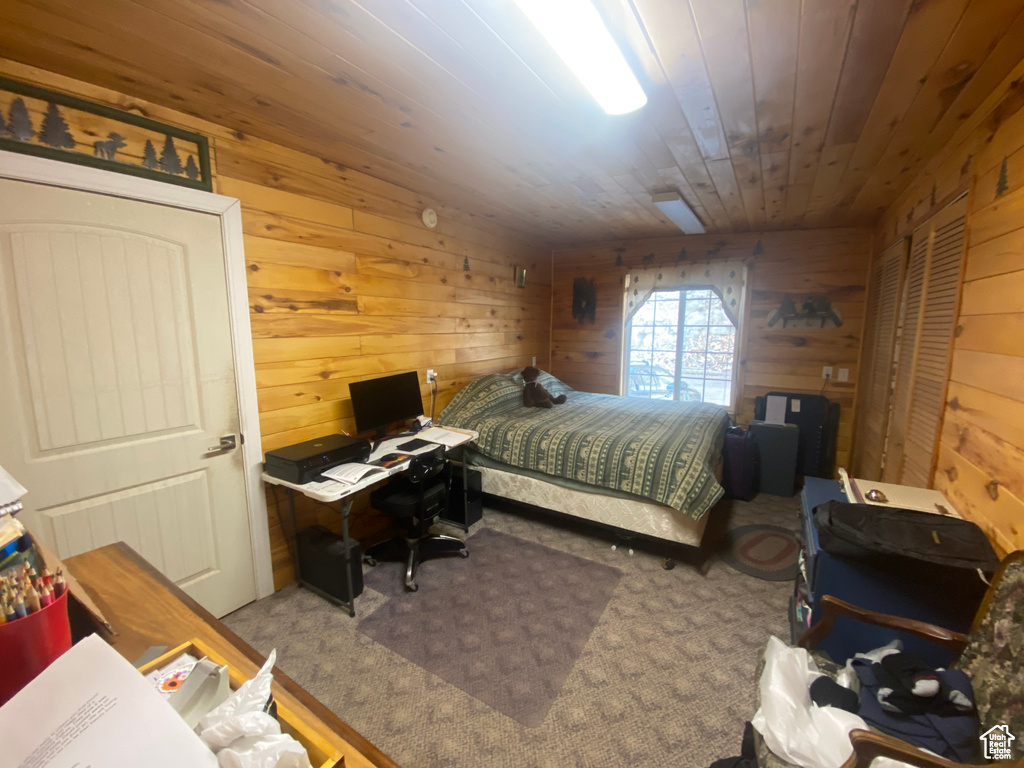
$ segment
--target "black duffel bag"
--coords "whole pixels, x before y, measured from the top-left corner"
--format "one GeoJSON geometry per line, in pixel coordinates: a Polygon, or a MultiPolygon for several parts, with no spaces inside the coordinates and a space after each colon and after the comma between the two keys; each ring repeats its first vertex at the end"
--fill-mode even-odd
{"type": "Polygon", "coordinates": [[[999,565],[999,560],[984,532],[974,522],[921,511],[830,501],[816,507],[813,517],[821,549],[833,556],[843,560],[861,562],[892,573],[897,577],[928,581],[939,587],[971,581],[978,584],[977,570],[990,579],[999,565]]]}

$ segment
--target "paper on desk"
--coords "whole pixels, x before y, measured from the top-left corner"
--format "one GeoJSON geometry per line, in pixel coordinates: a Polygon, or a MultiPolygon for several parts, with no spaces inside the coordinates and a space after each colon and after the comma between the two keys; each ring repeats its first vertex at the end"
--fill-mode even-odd
{"type": "Polygon", "coordinates": [[[338,465],[320,473],[325,477],[341,483],[350,485],[358,483],[364,478],[371,474],[383,472],[385,467],[374,465],[352,462],[338,465]]]}
{"type": "Polygon", "coordinates": [[[766,407],[765,422],[772,424],[785,424],[787,400],[787,396],[768,395],[766,399],[766,407]]]}
{"type": "Polygon", "coordinates": [[[442,427],[433,427],[420,431],[416,436],[423,440],[444,445],[447,447],[453,447],[467,442],[467,438],[473,437],[468,433],[442,427]]]}
{"type": "Polygon", "coordinates": [[[178,768],[182,766],[217,767],[217,759],[142,675],[98,636],[92,635],[75,645],[0,709],[0,733],[4,734],[2,751],[4,764],[24,768],[67,768],[73,766],[103,766],[107,768],[178,768]]]}

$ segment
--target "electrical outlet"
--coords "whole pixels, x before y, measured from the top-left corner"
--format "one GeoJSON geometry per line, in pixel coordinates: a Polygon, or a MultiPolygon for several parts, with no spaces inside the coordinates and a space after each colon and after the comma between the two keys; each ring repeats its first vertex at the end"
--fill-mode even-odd
{"type": "Polygon", "coordinates": [[[845,368],[841,368],[838,370],[838,374],[837,378],[839,382],[849,382],[849,369],[845,368]]]}
{"type": "Polygon", "coordinates": [[[436,379],[436,371],[432,369],[427,369],[426,376],[428,382],[434,382],[436,379]]]}
{"type": "Polygon", "coordinates": [[[831,379],[833,375],[833,370],[832,366],[824,366],[822,370],[822,379],[831,379]]]}

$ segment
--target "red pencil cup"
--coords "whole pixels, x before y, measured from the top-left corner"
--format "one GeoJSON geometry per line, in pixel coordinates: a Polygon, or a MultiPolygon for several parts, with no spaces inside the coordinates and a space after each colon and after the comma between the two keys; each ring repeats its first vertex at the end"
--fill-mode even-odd
{"type": "Polygon", "coordinates": [[[0,700],[0,705],[4,704],[30,682],[51,663],[71,647],[72,643],[67,606],[68,592],[66,591],[50,605],[25,617],[0,625],[0,700]]]}

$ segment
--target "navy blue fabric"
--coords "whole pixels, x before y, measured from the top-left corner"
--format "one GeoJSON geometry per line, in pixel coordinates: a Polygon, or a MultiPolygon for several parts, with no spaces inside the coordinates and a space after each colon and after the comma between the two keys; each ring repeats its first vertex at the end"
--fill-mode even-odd
{"type": "MultiPolygon", "coordinates": [[[[975,710],[968,714],[942,716],[934,714],[910,715],[899,715],[883,710],[877,698],[878,683],[870,660],[854,659],[852,663],[861,683],[860,707],[858,714],[870,725],[883,732],[958,762],[970,762],[974,759],[978,742],[979,722],[975,710]]],[[[966,674],[958,670],[937,671],[940,681],[965,695],[973,704],[975,700],[970,680],[966,674]]]]}

